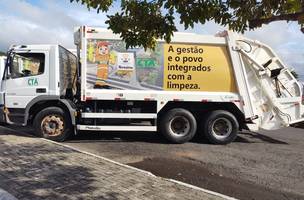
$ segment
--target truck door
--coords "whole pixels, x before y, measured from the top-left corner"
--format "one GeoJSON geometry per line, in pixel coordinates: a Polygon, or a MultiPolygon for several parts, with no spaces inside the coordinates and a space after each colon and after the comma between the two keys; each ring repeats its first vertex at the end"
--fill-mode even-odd
{"type": "Polygon", "coordinates": [[[36,97],[40,95],[46,95],[48,92],[48,87],[49,83],[48,76],[48,72],[46,66],[48,66],[48,52],[35,52],[31,51],[29,52],[18,52],[13,54],[12,61],[13,61],[7,72],[4,82],[5,100],[5,105],[8,110],[7,117],[7,122],[11,123],[24,124],[25,109],[28,103],[36,97]]]}

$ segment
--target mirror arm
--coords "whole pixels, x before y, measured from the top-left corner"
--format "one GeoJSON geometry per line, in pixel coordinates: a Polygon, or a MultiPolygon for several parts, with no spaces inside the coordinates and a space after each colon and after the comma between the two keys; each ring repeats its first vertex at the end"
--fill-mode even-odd
{"type": "Polygon", "coordinates": [[[10,49],[7,53],[5,67],[3,74],[2,80],[8,79],[11,77],[8,74],[8,70],[9,68],[11,72],[12,63],[15,55],[12,56],[13,52],[14,49],[10,49]]]}

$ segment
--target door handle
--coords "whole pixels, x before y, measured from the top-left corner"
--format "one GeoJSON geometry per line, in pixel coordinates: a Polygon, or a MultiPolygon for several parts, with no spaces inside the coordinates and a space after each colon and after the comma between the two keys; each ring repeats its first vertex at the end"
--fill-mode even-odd
{"type": "Polygon", "coordinates": [[[37,88],[36,91],[36,93],[46,93],[46,88],[37,88]]]}

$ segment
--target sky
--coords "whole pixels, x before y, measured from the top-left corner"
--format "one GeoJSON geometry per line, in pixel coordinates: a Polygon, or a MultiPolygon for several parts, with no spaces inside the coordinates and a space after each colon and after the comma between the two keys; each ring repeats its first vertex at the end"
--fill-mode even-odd
{"type": "MultiPolygon", "coordinates": [[[[105,13],[97,14],[95,10],[88,10],[85,6],[75,2],[70,4],[70,0],[0,0],[0,51],[6,51],[11,44],[60,44],[71,49],[75,48],[73,41],[73,28],[81,25],[107,27],[105,23],[106,17],[105,13]]],[[[287,66],[294,68],[297,73],[301,76],[301,80],[304,81],[304,34],[301,33],[299,25],[295,22],[288,23],[284,22],[275,22],[264,26],[254,31],[249,31],[244,34],[249,38],[260,41],[271,46],[287,66]]],[[[205,25],[197,25],[192,29],[188,30],[184,30],[183,26],[178,24],[178,19],[176,20],[179,31],[213,35],[217,32],[226,29],[208,21],[205,25]]],[[[119,7],[118,2],[110,9],[110,13],[114,13],[119,7]]]]}

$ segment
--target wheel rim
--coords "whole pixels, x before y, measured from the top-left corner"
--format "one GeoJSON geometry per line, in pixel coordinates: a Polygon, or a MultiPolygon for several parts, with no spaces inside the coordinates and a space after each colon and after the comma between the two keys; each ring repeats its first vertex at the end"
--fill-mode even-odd
{"type": "Polygon", "coordinates": [[[53,136],[51,137],[62,135],[64,131],[64,121],[62,116],[56,115],[49,115],[44,117],[41,123],[41,128],[43,132],[44,135],[53,136]]]}
{"type": "Polygon", "coordinates": [[[215,138],[219,139],[223,139],[228,138],[232,131],[232,125],[231,121],[225,118],[217,118],[212,124],[212,133],[215,138]]]}
{"type": "Polygon", "coordinates": [[[189,133],[190,129],[190,122],[186,117],[182,116],[174,116],[176,117],[172,118],[169,124],[171,133],[176,136],[181,137],[185,136],[189,133]]]}

